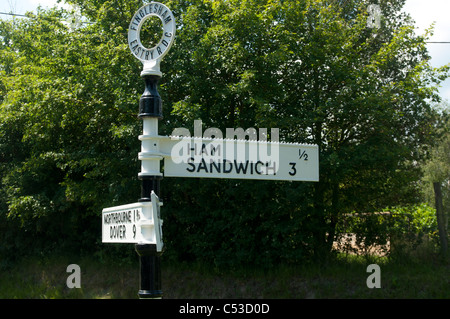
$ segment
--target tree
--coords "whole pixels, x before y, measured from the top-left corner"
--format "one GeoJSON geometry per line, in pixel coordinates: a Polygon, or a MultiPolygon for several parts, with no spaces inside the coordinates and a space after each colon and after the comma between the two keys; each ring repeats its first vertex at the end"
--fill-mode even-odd
{"type": "MultiPolygon", "coordinates": [[[[232,266],[249,263],[271,265],[281,261],[296,262],[312,255],[323,256],[330,251],[337,221],[348,211],[372,212],[386,206],[414,201],[421,163],[434,139],[435,113],[429,101],[438,99],[436,85],[447,77],[448,67],[431,69],[425,45],[426,36],[415,36],[412,20],[400,11],[404,1],[381,2],[381,28],[367,27],[367,0],[342,1],[210,0],[172,0],[163,2],[175,13],[178,27],[176,41],[161,65],[163,76],[160,82],[164,119],[160,125],[160,134],[170,134],[175,127],[192,127],[194,119],[201,119],[206,127],[279,128],[282,141],[318,144],[320,149],[320,183],[260,182],[237,180],[163,179],[161,194],[164,204],[164,239],[168,254],[184,259],[201,259],[215,264],[232,266]]],[[[75,235],[65,243],[76,242],[76,231],[85,230],[86,245],[101,238],[95,230],[102,207],[136,201],[139,184],[137,180],[140,122],[136,117],[138,97],[143,91],[143,81],[138,77],[142,65],[132,57],[127,47],[126,32],[130,19],[143,2],[120,0],[69,0],[79,6],[84,17],[92,23],[73,30],[59,22],[69,14],[63,10],[40,11],[23,22],[1,22],[1,88],[0,146],[2,181],[2,217],[10,223],[14,221],[43,240],[53,240],[67,228],[75,235]]]]}
{"type": "MultiPolygon", "coordinates": [[[[279,127],[281,139],[291,142],[307,142],[318,144],[320,149],[320,182],[315,184],[258,184],[259,198],[264,198],[261,193],[271,192],[269,202],[279,205],[254,208],[259,212],[269,210],[268,215],[256,214],[253,218],[259,225],[271,219],[264,231],[277,231],[290,248],[303,246],[319,255],[330,250],[334,238],[335,226],[342,213],[355,210],[369,212],[389,206],[417,201],[417,181],[420,176],[420,163],[426,158],[429,145],[433,143],[433,124],[437,116],[427,100],[439,100],[435,86],[447,76],[448,67],[431,69],[424,41],[430,35],[415,36],[413,23],[409,17],[399,13],[404,1],[380,2],[382,14],[380,29],[367,28],[367,10],[368,1],[200,1],[192,3],[181,17],[183,27],[178,34],[177,44],[183,49],[173,54],[170,63],[178,73],[169,74],[168,98],[174,101],[172,111],[177,123],[189,123],[198,118],[214,127],[279,127]],[[289,225],[284,232],[275,227],[277,217],[289,225]]],[[[237,189],[234,197],[227,197],[220,191],[224,182],[215,184],[220,197],[234,215],[247,215],[249,210],[238,194],[255,185],[244,182],[232,183],[237,189]]],[[[204,202],[209,201],[208,193],[202,198],[195,183],[195,192],[183,191],[186,198],[201,197],[204,202]]],[[[207,208],[198,203],[198,211],[207,208]]],[[[273,242],[263,237],[260,242],[273,242]]],[[[217,212],[227,208],[221,206],[217,212]]],[[[212,208],[208,207],[208,217],[212,208]]]]}
{"type": "MultiPolygon", "coordinates": [[[[14,222],[18,223],[23,243],[22,248],[44,246],[50,243],[76,247],[93,248],[100,237],[96,219],[101,208],[129,197],[139,191],[134,172],[138,165],[135,155],[139,147],[137,139],[139,124],[134,111],[137,88],[134,78],[128,76],[137,72],[128,55],[125,37],[111,37],[104,34],[98,25],[89,25],[73,31],[62,23],[67,17],[68,12],[54,9],[48,11],[38,10],[37,15],[29,14],[27,19],[1,22],[1,78],[2,98],[0,128],[0,169],[2,173],[2,218],[6,218],[4,226],[8,234],[16,230],[10,227],[14,222]]],[[[121,33],[119,27],[111,32],[121,33]]]]}

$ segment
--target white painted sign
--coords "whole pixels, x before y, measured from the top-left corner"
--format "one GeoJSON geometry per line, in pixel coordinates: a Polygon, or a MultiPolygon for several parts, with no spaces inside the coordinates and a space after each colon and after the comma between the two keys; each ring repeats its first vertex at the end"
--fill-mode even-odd
{"type": "Polygon", "coordinates": [[[175,19],[170,9],[163,4],[156,2],[152,2],[145,5],[137,11],[130,22],[128,34],[128,44],[133,55],[143,63],[143,70],[141,75],[147,74],[162,75],[160,71],[160,61],[168,51],[172,45],[174,41],[176,29],[175,19]],[[141,29],[145,21],[152,17],[157,17],[162,21],[163,33],[159,42],[153,48],[147,48],[142,44],[140,36],[141,29]]]}
{"type": "Polygon", "coordinates": [[[141,202],[113,207],[103,209],[102,214],[102,243],[132,243],[153,244],[157,244],[157,251],[161,251],[163,246],[162,239],[162,230],[161,232],[162,221],[159,216],[159,208],[162,204],[156,195],[152,191],[151,202],[141,202]]]}
{"type": "Polygon", "coordinates": [[[145,136],[140,136],[141,141],[156,144],[159,150],[158,154],[164,158],[164,177],[193,177],[218,178],[273,180],[306,181],[319,181],[319,154],[317,145],[290,143],[285,143],[245,140],[219,139],[180,137],[148,137],[148,142],[145,136]]]}

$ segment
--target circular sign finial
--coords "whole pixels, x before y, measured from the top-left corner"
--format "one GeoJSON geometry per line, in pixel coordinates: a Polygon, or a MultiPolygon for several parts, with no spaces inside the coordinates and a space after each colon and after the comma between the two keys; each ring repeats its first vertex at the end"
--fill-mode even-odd
{"type": "Polygon", "coordinates": [[[162,76],[160,69],[160,61],[167,53],[173,43],[175,37],[176,27],[174,16],[169,8],[163,4],[156,2],[151,2],[138,10],[133,17],[130,23],[128,34],[128,41],[129,47],[134,56],[143,63],[143,70],[140,75],[153,75],[162,76]],[[140,34],[142,26],[146,20],[155,16],[161,20],[163,28],[163,34],[157,45],[151,48],[147,48],[141,43],[140,34]]]}

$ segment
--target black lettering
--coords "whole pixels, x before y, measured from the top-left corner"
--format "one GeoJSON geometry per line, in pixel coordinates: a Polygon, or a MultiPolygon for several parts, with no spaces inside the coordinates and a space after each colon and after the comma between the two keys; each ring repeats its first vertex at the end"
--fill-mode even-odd
{"type": "Polygon", "coordinates": [[[136,45],[132,47],[132,51],[135,51],[137,47],[138,49],[139,45],[137,43],[136,45]]]}
{"type": "Polygon", "coordinates": [[[168,10],[165,10],[163,14],[160,16],[163,18],[165,18],[166,14],[167,16],[168,10]]]}
{"type": "Polygon", "coordinates": [[[296,175],[297,169],[296,171],[295,165],[296,167],[296,163],[295,162],[291,162],[289,163],[291,166],[291,171],[289,171],[289,175],[293,176],[296,175]]]}
{"type": "Polygon", "coordinates": [[[211,161],[210,164],[210,173],[213,173],[213,166],[218,173],[222,172],[221,171],[220,166],[220,164],[213,161],[211,161]]]}
{"type": "Polygon", "coordinates": [[[162,53],[162,51],[160,47],[158,45],[157,50],[160,56],[162,53]]]}
{"type": "Polygon", "coordinates": [[[158,4],[154,4],[154,13],[158,13],[157,12],[159,5],[158,4]]]}
{"type": "Polygon", "coordinates": [[[246,174],[248,166],[249,161],[247,160],[245,164],[245,168],[243,163],[239,163],[239,166],[236,160],[234,160],[235,169],[238,174],[240,174],[241,171],[243,171],[243,174],[246,174]]]}
{"type": "Polygon", "coordinates": [[[123,239],[121,238],[126,238],[126,226],[122,225],[117,225],[119,226],[110,226],[110,239],[118,238],[123,239]]]}
{"type": "Polygon", "coordinates": [[[166,40],[162,40],[162,44],[167,47],[168,46],[168,42],[166,40]]]}
{"type": "Polygon", "coordinates": [[[204,169],[207,174],[208,172],[205,160],[202,157],[202,160],[200,164],[198,165],[197,172],[198,172],[202,169],[204,169]]]}
{"type": "Polygon", "coordinates": [[[217,147],[214,147],[211,143],[211,149],[210,147],[211,154],[209,155],[214,156],[214,155],[217,151],[217,155],[220,156],[220,145],[217,145],[217,147]]]}
{"type": "Polygon", "coordinates": [[[195,171],[195,164],[191,163],[195,160],[194,159],[192,156],[191,159],[190,157],[187,164],[191,166],[191,168],[186,168],[187,171],[192,173],[193,172],[195,171]],[[192,162],[189,162],[190,161],[192,162]]]}
{"type": "Polygon", "coordinates": [[[262,174],[262,171],[259,171],[258,168],[258,164],[263,165],[264,163],[260,161],[257,161],[255,165],[255,172],[260,175],[262,174]]]}
{"type": "Polygon", "coordinates": [[[135,20],[138,22],[136,23],[140,23],[141,19],[140,17],[136,15],[135,18],[135,20]]]}
{"type": "Polygon", "coordinates": [[[165,37],[172,37],[172,33],[171,32],[167,32],[163,35],[165,35],[165,37]]]}
{"type": "Polygon", "coordinates": [[[194,155],[197,155],[197,143],[193,143],[195,144],[191,144],[191,146],[189,145],[187,145],[188,149],[187,154],[190,155],[191,151],[192,151],[194,155]]]}
{"type": "Polygon", "coordinates": [[[148,60],[148,57],[150,53],[150,51],[146,51],[145,59],[148,60]]]}
{"type": "Polygon", "coordinates": [[[137,31],[137,29],[135,27],[131,26],[130,25],[130,29],[137,31]]]}
{"type": "Polygon", "coordinates": [[[266,165],[266,175],[269,175],[269,169],[273,171],[274,172],[270,175],[276,175],[276,163],[274,160],[273,165],[272,167],[269,167],[269,162],[266,162],[265,167],[266,165]]]}
{"type": "Polygon", "coordinates": [[[145,13],[141,10],[139,10],[139,13],[142,19],[143,18],[145,17],[145,13]]]}
{"type": "Polygon", "coordinates": [[[228,160],[224,160],[223,165],[223,173],[229,173],[231,172],[233,168],[233,164],[229,161],[228,160]],[[226,164],[228,163],[229,165],[229,169],[226,169],[226,164]]]}
{"type": "Polygon", "coordinates": [[[207,151],[206,150],[206,144],[202,144],[201,154],[203,155],[204,154],[208,155],[207,151]]]}
{"type": "Polygon", "coordinates": [[[169,23],[172,19],[171,20],[171,15],[170,15],[164,19],[165,24],[169,23]]]}

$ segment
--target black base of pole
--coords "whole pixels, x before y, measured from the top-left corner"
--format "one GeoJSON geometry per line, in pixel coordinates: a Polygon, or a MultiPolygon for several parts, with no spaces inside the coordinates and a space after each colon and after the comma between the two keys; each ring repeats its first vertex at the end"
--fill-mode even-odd
{"type": "Polygon", "coordinates": [[[162,298],[161,279],[160,254],[156,249],[156,245],[150,244],[136,244],[135,249],[140,259],[140,289],[138,295],[140,299],[158,299],[162,298]]]}

